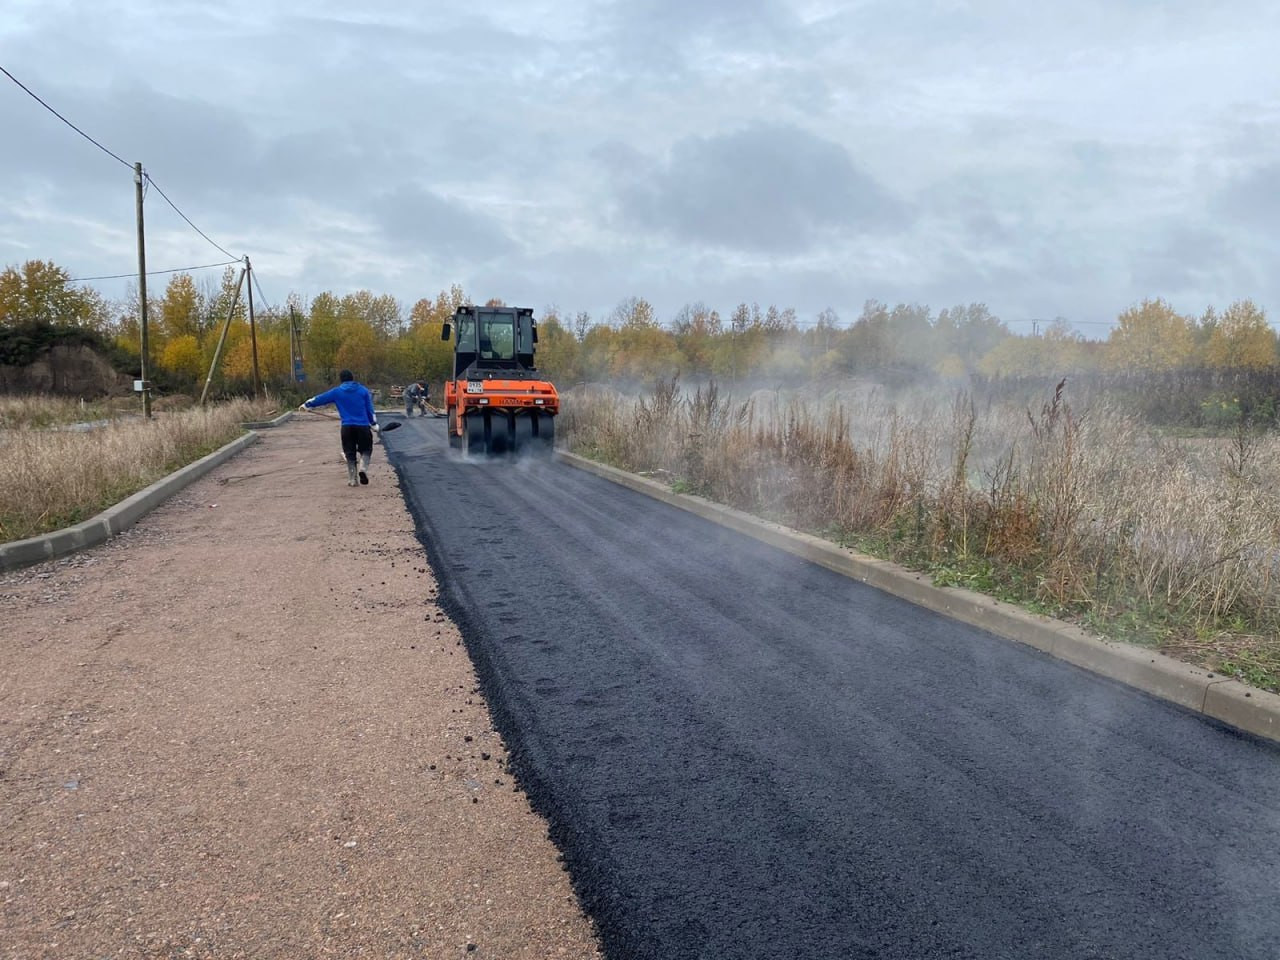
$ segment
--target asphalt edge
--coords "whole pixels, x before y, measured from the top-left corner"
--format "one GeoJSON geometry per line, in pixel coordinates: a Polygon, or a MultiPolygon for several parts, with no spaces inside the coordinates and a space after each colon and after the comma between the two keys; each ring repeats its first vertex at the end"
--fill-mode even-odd
{"type": "Polygon", "coordinates": [[[0,572],[10,571],[60,557],[104,542],[113,536],[133,526],[136,522],[171,496],[230,459],[259,439],[258,433],[250,432],[167,476],[89,519],[48,534],[0,545],[0,572]]]}
{"type": "Polygon", "coordinates": [[[1030,613],[1011,604],[961,588],[935,586],[926,575],[843,548],[831,542],[700,497],[675,492],[662,483],[559,450],[554,455],[560,461],[776,547],[905,600],[1007,639],[1034,647],[1054,657],[1260,737],[1280,743],[1280,696],[1140,647],[1101,640],[1068,623],[1030,613]]]}
{"type": "Polygon", "coordinates": [[[418,455],[398,446],[399,441],[383,438],[384,454],[395,472],[397,484],[438,587],[436,602],[459,632],[463,648],[472,665],[493,726],[501,738],[508,756],[507,771],[535,814],[547,822],[548,836],[562,855],[579,908],[589,918],[607,956],[622,955],[617,947],[618,925],[612,921],[611,900],[584,851],[594,848],[597,838],[584,834],[557,798],[553,787],[539,772],[538,747],[525,736],[511,706],[512,690],[498,653],[487,646],[472,617],[468,597],[457,582],[439,546],[438,538],[424,503],[429,494],[408,481],[405,463],[418,455]]]}

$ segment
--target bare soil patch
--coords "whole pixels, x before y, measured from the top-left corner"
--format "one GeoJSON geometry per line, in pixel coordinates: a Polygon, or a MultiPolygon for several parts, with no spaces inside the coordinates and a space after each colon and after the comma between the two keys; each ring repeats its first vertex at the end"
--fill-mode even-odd
{"type": "Polygon", "coordinates": [[[0,956],[6,958],[599,957],[594,931],[582,915],[545,828],[507,772],[506,757],[456,629],[435,604],[436,585],[388,464],[377,449],[368,487],[348,488],[335,424],[296,421],[275,430],[107,545],[0,579],[0,956]]]}

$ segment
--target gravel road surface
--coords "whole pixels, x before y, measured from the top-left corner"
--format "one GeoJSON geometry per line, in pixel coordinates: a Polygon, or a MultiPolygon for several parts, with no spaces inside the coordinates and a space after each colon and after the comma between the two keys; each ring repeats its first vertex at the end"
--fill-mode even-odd
{"type": "Polygon", "coordinates": [[[435,601],[436,587],[391,471],[376,451],[369,486],[349,488],[333,422],[309,419],[278,428],[143,519],[136,528],[100,547],[0,578],[0,956],[5,960],[406,958],[593,958],[598,947],[541,821],[513,786],[502,741],[495,733],[457,632],[435,601]]]}
{"type": "Polygon", "coordinates": [[[1280,955],[1280,750],[1025,648],[952,622],[561,463],[459,463],[446,450],[441,420],[414,420],[385,439],[442,586],[442,603],[459,624],[517,773],[565,854],[573,881],[612,958],[1159,958],[1273,960],[1280,955]]]}

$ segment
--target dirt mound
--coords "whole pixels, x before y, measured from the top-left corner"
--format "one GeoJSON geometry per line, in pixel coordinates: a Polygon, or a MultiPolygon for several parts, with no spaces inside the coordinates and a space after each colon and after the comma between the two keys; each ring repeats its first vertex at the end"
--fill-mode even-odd
{"type": "Polygon", "coordinates": [[[127,393],[131,388],[132,381],[130,377],[117,371],[109,360],[89,346],[60,344],[50,347],[25,366],[0,365],[0,393],[45,393],[88,398],[127,393]]]}

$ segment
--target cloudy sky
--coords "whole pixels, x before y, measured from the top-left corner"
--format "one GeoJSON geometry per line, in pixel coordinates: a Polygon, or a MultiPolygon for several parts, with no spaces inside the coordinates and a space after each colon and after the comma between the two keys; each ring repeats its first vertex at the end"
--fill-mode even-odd
{"type": "MultiPolygon", "coordinates": [[[[1163,296],[1187,313],[1250,296],[1280,318],[1280,4],[1265,0],[604,0],[475,0],[471,3],[307,0],[0,0],[0,65],[124,160],[140,160],[159,187],[218,245],[252,258],[267,297],[369,288],[411,302],[459,282],[472,297],[602,316],[625,297],[647,297],[664,320],[696,299],[727,313],[739,301],[795,307],[803,321],[830,306],[849,322],[868,298],[943,306],[979,300],[1012,324],[1062,315],[1096,336],[1118,312],[1146,296],[1163,296]]],[[[0,264],[49,258],[79,277],[135,270],[133,174],[67,128],[0,74],[0,264]]],[[[149,268],[162,269],[225,259],[152,193],[147,198],[149,268]]]]}

